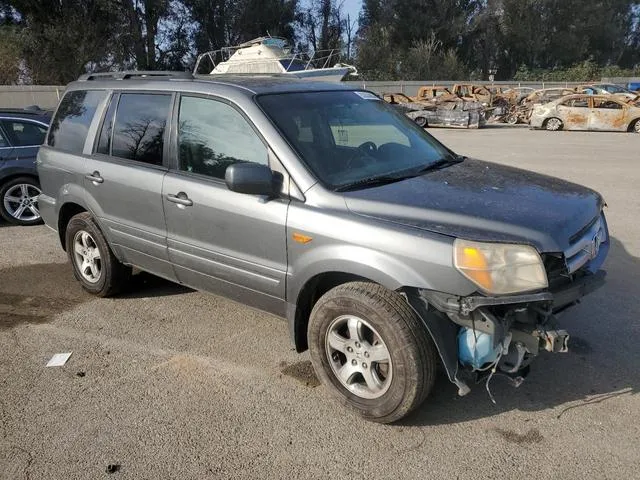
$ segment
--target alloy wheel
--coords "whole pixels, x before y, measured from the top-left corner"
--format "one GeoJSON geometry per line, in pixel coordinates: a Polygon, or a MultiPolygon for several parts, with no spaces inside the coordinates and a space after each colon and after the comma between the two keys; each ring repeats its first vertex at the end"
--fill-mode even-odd
{"type": "Polygon", "coordinates": [[[88,231],[80,230],[74,235],[73,246],[74,259],[79,272],[85,280],[91,283],[96,283],[100,280],[102,273],[102,262],[101,255],[95,240],[88,231]]]}
{"type": "Polygon", "coordinates": [[[38,207],[38,198],[42,191],[33,184],[24,183],[20,183],[13,186],[6,191],[3,200],[4,207],[8,214],[17,220],[25,222],[31,222],[40,219],[40,215],[38,207]]]}
{"type": "Polygon", "coordinates": [[[325,342],[326,354],[333,372],[342,385],[353,394],[365,399],[373,399],[381,397],[388,390],[391,383],[393,370],[390,352],[379,334],[367,321],[352,315],[344,315],[333,320],[327,330],[325,342]]]}

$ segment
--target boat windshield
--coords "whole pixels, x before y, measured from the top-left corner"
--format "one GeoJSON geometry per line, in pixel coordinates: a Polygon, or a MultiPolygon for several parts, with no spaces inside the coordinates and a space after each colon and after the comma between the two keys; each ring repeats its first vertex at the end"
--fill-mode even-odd
{"type": "Polygon", "coordinates": [[[457,160],[456,155],[395,109],[370,92],[337,90],[258,95],[257,102],[283,134],[315,176],[327,187],[334,190],[343,190],[353,185],[369,185],[378,180],[397,180],[412,176],[434,165],[457,160]]]}
{"type": "Polygon", "coordinates": [[[302,61],[298,59],[281,59],[280,62],[286,71],[292,72],[295,71],[302,71],[306,69],[306,64],[302,61]]]}

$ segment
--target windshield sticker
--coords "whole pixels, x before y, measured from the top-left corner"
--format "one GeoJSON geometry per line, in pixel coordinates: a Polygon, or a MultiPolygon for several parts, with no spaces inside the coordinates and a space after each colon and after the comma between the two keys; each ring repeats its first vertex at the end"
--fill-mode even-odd
{"type": "Polygon", "coordinates": [[[380,100],[380,98],[372,93],[371,92],[359,91],[355,91],[354,93],[363,99],[370,100],[380,100]]]}

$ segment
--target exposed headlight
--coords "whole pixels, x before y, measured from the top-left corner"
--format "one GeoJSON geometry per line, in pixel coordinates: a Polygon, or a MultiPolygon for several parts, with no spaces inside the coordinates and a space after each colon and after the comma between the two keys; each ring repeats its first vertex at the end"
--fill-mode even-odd
{"type": "Polygon", "coordinates": [[[475,242],[460,239],[456,239],[454,243],[454,267],[466,277],[477,285],[483,292],[491,294],[507,294],[518,293],[545,288],[549,285],[542,260],[535,248],[525,245],[475,242]]]}

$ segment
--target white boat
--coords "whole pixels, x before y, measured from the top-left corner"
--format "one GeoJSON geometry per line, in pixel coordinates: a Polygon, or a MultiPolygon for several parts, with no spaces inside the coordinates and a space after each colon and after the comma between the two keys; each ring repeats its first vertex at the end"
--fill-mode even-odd
{"type": "Polygon", "coordinates": [[[334,50],[316,52],[312,55],[297,53],[293,53],[286,40],[278,37],[261,37],[234,47],[227,47],[219,50],[207,52],[199,55],[193,72],[198,74],[203,60],[208,59],[214,68],[208,74],[284,74],[306,79],[334,82],[342,81],[348,74],[357,74],[355,67],[339,63],[329,66],[331,62],[338,58],[338,52],[334,50]]]}

